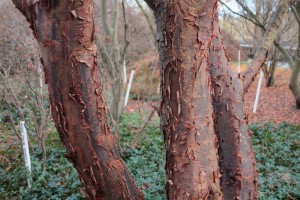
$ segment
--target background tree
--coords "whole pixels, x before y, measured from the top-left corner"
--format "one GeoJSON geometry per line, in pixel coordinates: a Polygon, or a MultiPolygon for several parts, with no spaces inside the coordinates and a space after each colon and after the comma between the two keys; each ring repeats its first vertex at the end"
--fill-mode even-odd
{"type": "MultiPolygon", "coordinates": [[[[220,37],[213,37],[218,35],[217,10],[217,1],[197,1],[151,0],[147,2],[155,14],[160,58],[162,97],[159,113],[164,134],[166,153],[167,193],[169,199],[181,198],[198,199],[219,199],[226,198],[257,199],[257,191],[255,162],[247,129],[247,123],[243,112],[242,101],[243,92],[251,83],[265,59],[271,43],[287,11],[288,0],[282,0],[266,32],[263,44],[252,64],[252,68],[246,71],[240,78],[224,67],[225,72],[216,68],[228,65],[221,43],[220,37]],[[246,83],[246,88],[242,88],[242,80],[246,83]],[[221,174],[227,178],[220,181],[221,174]],[[218,140],[214,131],[217,130],[218,140]],[[217,59],[218,54],[223,58],[217,59]],[[228,184],[225,180],[233,181],[228,184]],[[222,90],[227,90],[226,95],[222,90]]],[[[89,0],[39,1],[40,2],[14,0],[15,4],[27,18],[42,49],[43,63],[45,67],[46,80],[48,84],[53,117],[62,141],[67,148],[67,156],[74,164],[90,199],[143,199],[130,176],[119,155],[112,135],[108,127],[106,116],[106,109],[102,94],[102,88],[97,77],[96,62],[96,46],[94,42],[93,2],[89,0]]]]}
{"type": "MultiPolygon", "coordinates": [[[[292,26],[294,23],[299,24],[299,21],[297,15],[297,9],[299,6],[299,2],[295,1],[290,4],[290,11],[285,19],[283,19],[284,24],[281,28],[279,33],[275,36],[276,38],[273,45],[272,56],[268,56],[272,59],[272,62],[270,68],[266,70],[267,86],[271,86],[274,82],[275,78],[274,78],[276,62],[278,61],[278,55],[277,50],[281,54],[290,67],[291,71],[290,83],[289,85],[292,92],[295,98],[296,102],[296,107],[299,108],[298,104],[299,92],[299,75],[296,65],[298,59],[297,54],[299,46],[295,47],[296,50],[294,55],[293,51],[289,50],[289,46],[293,47],[293,44],[297,44],[296,40],[300,40],[293,36],[299,35],[296,26],[292,26]]],[[[236,1],[241,7],[243,13],[238,13],[227,7],[230,11],[239,16],[243,17],[245,20],[251,22],[255,28],[256,31],[258,27],[262,32],[265,32],[270,21],[270,17],[273,12],[273,6],[269,5],[274,5],[275,1],[267,0],[265,2],[261,2],[261,0],[256,0],[256,11],[260,11],[255,13],[251,10],[245,1],[241,0],[236,1]],[[262,15],[263,11],[266,13],[262,15]],[[263,8],[267,7],[268,9],[263,8]]],[[[260,32],[255,31],[255,35],[256,34],[260,32]]],[[[225,5],[224,3],[221,4],[225,5]]]]}
{"type": "Polygon", "coordinates": [[[44,87],[43,80],[42,66],[40,62],[38,45],[35,39],[31,35],[30,29],[23,24],[23,19],[19,17],[18,13],[11,12],[10,8],[14,7],[10,1],[3,1],[0,10],[2,16],[0,27],[2,29],[0,41],[1,46],[0,53],[0,108],[6,111],[5,114],[4,121],[9,121],[11,125],[10,131],[14,133],[21,142],[21,135],[18,127],[19,121],[25,121],[28,128],[30,150],[34,151],[32,143],[35,142],[38,144],[38,149],[42,150],[43,154],[43,172],[46,168],[46,147],[45,142],[48,133],[47,129],[50,118],[50,111],[47,98],[48,94],[44,87]]]}

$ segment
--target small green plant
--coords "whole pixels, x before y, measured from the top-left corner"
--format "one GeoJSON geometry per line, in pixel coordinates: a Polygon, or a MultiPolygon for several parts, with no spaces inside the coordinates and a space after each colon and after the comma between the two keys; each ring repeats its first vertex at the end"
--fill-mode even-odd
{"type": "Polygon", "coordinates": [[[300,153],[300,126],[294,126],[283,123],[279,125],[267,124],[261,126],[252,124],[251,129],[253,132],[252,142],[256,153],[257,165],[259,176],[259,199],[263,200],[268,199],[272,200],[279,199],[300,199],[300,161],[299,157],[300,153]]]}
{"type": "Polygon", "coordinates": [[[139,117],[137,113],[125,113],[123,116],[120,128],[122,133],[122,138],[121,143],[125,150],[123,158],[127,166],[140,189],[142,190],[146,199],[162,200],[166,199],[165,190],[164,192],[165,184],[165,173],[164,169],[165,161],[165,154],[163,148],[163,138],[159,126],[159,121],[157,117],[153,123],[149,123],[145,129],[146,134],[144,138],[139,142],[137,147],[125,146],[130,143],[133,138],[133,134],[132,133],[133,127],[137,127],[139,123],[139,117]]]}
{"type": "Polygon", "coordinates": [[[79,189],[82,185],[78,179],[76,171],[64,156],[65,151],[61,146],[60,148],[56,147],[48,148],[47,166],[47,170],[43,173],[42,162],[43,152],[37,148],[35,148],[35,152],[31,155],[32,167],[32,179],[33,181],[31,189],[28,190],[26,172],[23,161],[22,151],[16,160],[12,163],[1,163],[0,168],[0,199],[75,199],[84,199],[84,198],[79,189]]]}
{"type": "MultiPolygon", "coordinates": [[[[43,172],[41,163],[42,157],[42,151],[37,148],[31,155],[33,174],[33,182],[31,190],[27,188],[26,173],[24,166],[23,155],[21,149],[14,144],[9,148],[2,149],[0,144],[0,155],[4,155],[0,162],[0,199],[80,199],[85,199],[80,191],[83,187],[77,177],[77,173],[70,163],[64,156],[65,151],[61,144],[57,133],[52,124],[50,133],[46,142],[47,146],[47,165],[46,172],[43,172]]],[[[300,126],[296,126],[283,123],[279,125],[270,124],[256,125],[251,125],[250,128],[253,133],[252,140],[254,149],[256,153],[258,171],[259,173],[259,199],[264,200],[271,200],[300,199],[300,161],[299,157],[300,153],[300,126]]],[[[123,158],[138,186],[143,192],[146,200],[165,200],[165,173],[164,169],[165,161],[165,153],[163,147],[163,138],[159,126],[159,120],[156,116],[146,127],[143,136],[136,147],[130,145],[134,137],[134,133],[141,125],[139,113],[125,113],[122,117],[119,130],[122,135],[121,145],[124,150],[123,154],[123,158]]],[[[0,143],[8,136],[0,135],[0,143]]]]}

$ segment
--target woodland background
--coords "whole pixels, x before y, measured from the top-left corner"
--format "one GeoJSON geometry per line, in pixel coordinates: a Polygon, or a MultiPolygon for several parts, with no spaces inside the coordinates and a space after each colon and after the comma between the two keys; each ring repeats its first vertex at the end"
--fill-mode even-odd
{"type": "MultiPolygon", "coordinates": [[[[64,158],[65,151],[60,142],[50,114],[49,100],[40,59],[40,49],[25,19],[16,9],[10,0],[1,0],[0,5],[0,144],[0,199],[84,199],[82,186],[77,178],[77,174],[70,163],[64,158]],[[24,165],[19,124],[21,120],[26,122],[26,127],[29,134],[33,174],[33,184],[31,189],[27,189],[26,172],[24,165]]],[[[110,109],[110,117],[112,128],[120,141],[123,159],[135,180],[144,193],[146,199],[166,199],[164,191],[165,180],[163,139],[160,129],[159,118],[153,107],[157,106],[160,98],[158,56],[156,44],[155,22],[151,12],[144,2],[129,0],[119,2],[117,7],[109,1],[105,11],[100,5],[100,1],[95,0],[95,20],[97,37],[100,71],[109,78],[101,80],[105,86],[106,100],[110,109]],[[129,104],[123,108],[124,98],[128,83],[124,84],[117,81],[123,75],[123,66],[114,66],[114,60],[121,57],[126,63],[128,80],[131,69],[135,71],[129,104]],[[118,34],[111,38],[109,29],[118,34]],[[113,18],[116,8],[119,13],[119,17],[113,18]]],[[[274,67],[271,84],[267,84],[271,67],[266,68],[257,113],[252,113],[257,83],[257,79],[245,97],[245,109],[248,114],[259,174],[259,199],[300,199],[300,137],[300,111],[296,108],[294,97],[289,88],[289,81],[291,74],[290,64],[284,55],[273,46],[268,58],[269,66],[274,67]]],[[[227,7],[228,1],[220,2],[219,19],[224,41],[231,58],[232,67],[237,71],[238,50],[241,52],[241,69],[245,69],[261,42],[263,34],[259,26],[253,23],[256,19],[243,9],[236,2],[227,7]]],[[[298,40],[298,25],[293,13],[290,11],[281,29],[277,41],[291,57],[296,53],[298,40]]],[[[268,24],[277,1],[273,0],[252,0],[244,2],[264,25],[268,24]]]]}

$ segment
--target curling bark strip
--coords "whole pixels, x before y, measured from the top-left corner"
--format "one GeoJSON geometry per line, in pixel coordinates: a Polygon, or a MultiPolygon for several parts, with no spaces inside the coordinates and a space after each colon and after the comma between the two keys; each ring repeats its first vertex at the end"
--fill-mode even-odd
{"type": "Polygon", "coordinates": [[[217,142],[213,126],[213,121],[212,117],[213,113],[211,93],[211,83],[209,71],[209,60],[208,56],[212,33],[212,16],[216,11],[217,1],[213,0],[212,1],[200,0],[196,1],[190,0],[185,1],[179,0],[166,0],[162,1],[148,1],[155,14],[157,26],[158,43],[160,59],[160,65],[162,81],[162,94],[161,107],[159,112],[161,119],[161,124],[164,134],[166,153],[166,165],[167,183],[166,187],[168,199],[222,199],[222,193],[220,189],[220,176],[218,164],[217,147],[217,142]]]}
{"type": "Polygon", "coordinates": [[[104,199],[108,200],[119,199],[143,199],[143,197],[135,185],[120,157],[115,144],[113,136],[107,124],[105,103],[102,94],[102,88],[97,76],[96,51],[96,46],[94,42],[93,5],[92,0],[43,0],[37,1],[23,0],[13,0],[17,8],[23,13],[30,23],[35,36],[41,47],[46,82],[48,85],[53,118],[62,142],[65,146],[67,151],[66,157],[71,161],[77,170],[80,180],[84,185],[89,199],[104,199]]]}
{"type": "Polygon", "coordinates": [[[219,145],[219,163],[222,176],[221,179],[221,186],[225,200],[243,199],[257,199],[257,181],[256,162],[251,145],[250,134],[247,122],[243,108],[243,87],[242,80],[238,78],[235,72],[230,68],[228,58],[222,40],[216,14],[214,24],[214,37],[210,49],[212,85],[214,90],[213,95],[213,103],[215,114],[215,130],[218,137],[219,145]]]}

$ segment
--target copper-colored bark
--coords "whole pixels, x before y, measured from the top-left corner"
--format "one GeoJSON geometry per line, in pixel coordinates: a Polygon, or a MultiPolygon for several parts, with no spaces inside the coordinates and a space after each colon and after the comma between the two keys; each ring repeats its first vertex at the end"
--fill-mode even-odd
{"type": "Polygon", "coordinates": [[[257,180],[256,163],[253,151],[251,145],[249,131],[246,118],[243,109],[243,89],[242,80],[238,78],[234,71],[230,68],[227,56],[226,56],[217,20],[214,20],[214,38],[212,42],[210,55],[211,59],[211,72],[214,91],[213,96],[213,103],[215,114],[215,128],[219,141],[219,146],[220,168],[222,176],[221,181],[221,186],[225,200],[243,199],[257,199],[257,180]]]}
{"type": "Polygon", "coordinates": [[[209,71],[209,63],[208,54],[212,33],[212,18],[213,14],[216,10],[217,1],[193,0],[184,1],[180,0],[167,0],[163,1],[150,1],[152,7],[155,15],[158,29],[158,41],[162,82],[162,95],[160,115],[161,117],[161,125],[164,133],[166,153],[167,193],[168,199],[222,199],[222,193],[220,189],[219,180],[220,175],[218,166],[217,147],[217,142],[213,127],[213,112],[211,96],[211,83],[209,71]]]}
{"type": "Polygon", "coordinates": [[[32,1],[13,0],[17,7],[27,18],[41,47],[46,81],[48,84],[52,112],[55,123],[61,139],[67,150],[66,156],[74,165],[90,199],[104,199],[108,200],[121,199],[144,199],[135,185],[120,157],[114,142],[114,138],[107,124],[106,113],[106,109],[102,94],[102,88],[97,77],[96,56],[96,46],[94,42],[93,5],[92,0],[40,0],[33,4],[32,1]]]}

